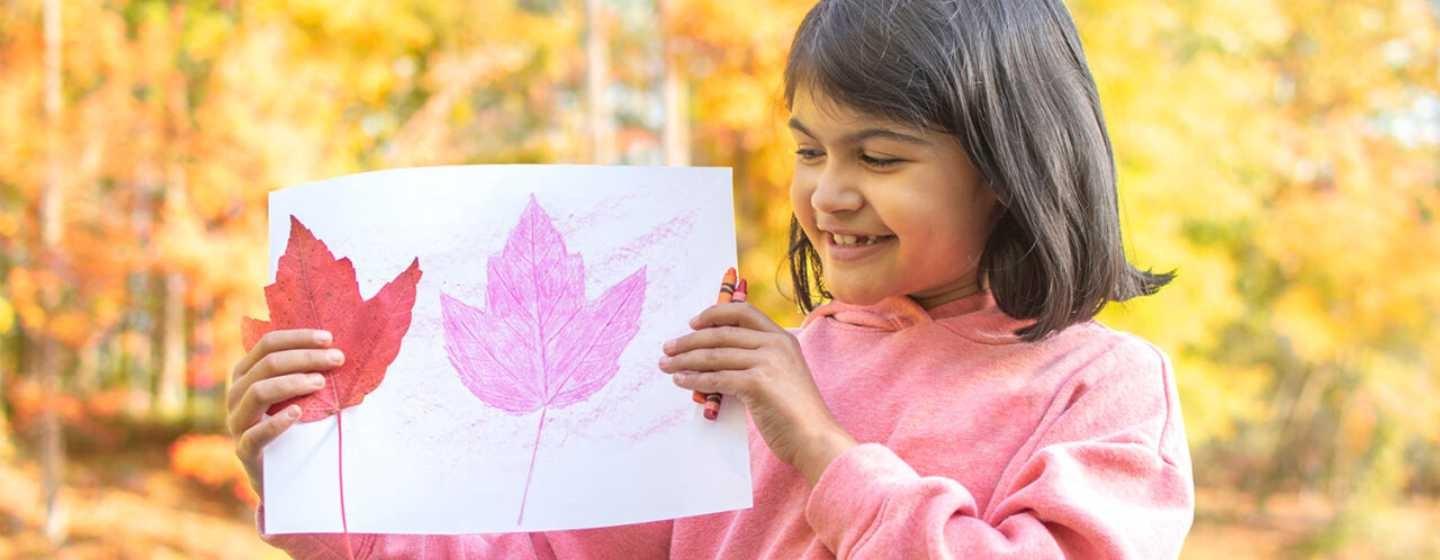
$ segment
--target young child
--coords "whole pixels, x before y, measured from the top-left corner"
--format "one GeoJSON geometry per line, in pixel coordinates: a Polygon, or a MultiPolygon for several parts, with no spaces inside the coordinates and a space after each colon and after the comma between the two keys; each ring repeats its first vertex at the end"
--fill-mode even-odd
{"type": "MultiPolygon", "coordinates": [[[[547,533],[461,536],[351,535],[356,558],[425,558],[1161,558],[1178,556],[1193,516],[1192,470],[1172,373],[1166,355],[1142,339],[1104,327],[1091,319],[1107,303],[1153,293],[1172,277],[1136,270],[1124,258],[1119,228],[1113,156],[1090,72],[1069,14],[1060,0],[823,0],[808,13],[796,34],[787,66],[785,95],[798,148],[793,184],[790,267],[798,303],[809,315],[794,336],[745,302],[713,306],[690,322],[694,332],[665,344],[659,366],[679,387],[741,398],[749,408],[755,504],[751,509],[630,526],[547,533]]],[[[321,387],[302,373],[328,370],[327,339],[313,331],[271,332],[237,367],[229,420],[242,459],[258,492],[261,448],[294,422],[293,416],[260,417],[268,405],[321,387]]],[[[264,535],[268,541],[301,558],[345,557],[342,536],[332,535],[264,535]]]]}

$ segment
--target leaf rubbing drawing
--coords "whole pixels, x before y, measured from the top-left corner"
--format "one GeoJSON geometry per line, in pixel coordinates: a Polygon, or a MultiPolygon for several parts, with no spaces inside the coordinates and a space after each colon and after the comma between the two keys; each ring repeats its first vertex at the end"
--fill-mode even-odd
{"type": "Polygon", "coordinates": [[[323,329],[332,332],[333,346],[345,353],[345,363],[325,373],[326,385],[321,390],[273,405],[266,413],[274,415],[295,403],[301,407],[300,422],[313,422],[335,414],[339,441],[337,466],[342,522],[349,547],[348,524],[345,520],[343,472],[343,430],[339,410],[358,404],[381,383],[388,367],[397,355],[403,338],[410,326],[417,284],[422,274],[417,259],[367,301],[361,297],[353,265],[349,258],[336,259],[327,246],[292,215],[290,234],[285,253],[279,259],[275,282],[264,289],[271,319],[265,321],[243,318],[242,329],[245,349],[251,349],[264,334],[273,330],[303,329],[323,329]]]}
{"type": "Polygon", "coordinates": [[[486,310],[472,306],[441,292],[441,302],[446,351],[463,384],[480,400],[516,416],[541,411],[517,525],[522,521],[547,411],[583,401],[607,384],[618,373],[620,355],[636,334],[647,285],[644,266],[608,289],[594,301],[586,301],[584,289],[585,273],[581,255],[569,253],[562,236],[533,195],[501,252],[491,257],[487,264],[486,310]]]}

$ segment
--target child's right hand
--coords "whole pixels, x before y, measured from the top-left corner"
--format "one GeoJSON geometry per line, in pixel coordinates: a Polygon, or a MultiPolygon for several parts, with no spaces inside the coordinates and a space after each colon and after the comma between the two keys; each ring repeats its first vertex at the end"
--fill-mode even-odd
{"type": "Polygon", "coordinates": [[[262,419],[262,413],[276,403],[312,393],[324,386],[324,376],[317,372],[333,369],[342,364],[345,357],[338,349],[328,349],[333,340],[330,333],[319,330],[300,329],[268,332],[236,365],[232,374],[234,380],[227,396],[227,426],[236,444],[236,453],[245,468],[250,484],[257,494],[263,496],[261,454],[264,447],[298,420],[300,411],[299,405],[291,405],[278,414],[262,419]]]}

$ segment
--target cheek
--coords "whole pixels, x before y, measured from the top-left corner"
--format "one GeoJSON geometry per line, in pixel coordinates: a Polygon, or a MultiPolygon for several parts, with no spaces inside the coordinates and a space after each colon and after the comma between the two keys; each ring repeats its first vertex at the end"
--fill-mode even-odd
{"type": "Polygon", "coordinates": [[[818,232],[816,228],[814,211],[810,204],[810,200],[814,190],[813,185],[804,182],[797,173],[796,179],[792,181],[790,188],[790,196],[792,207],[797,219],[806,235],[813,243],[818,232]]]}
{"type": "Polygon", "coordinates": [[[904,241],[901,246],[902,257],[920,270],[946,276],[966,273],[975,267],[984,244],[985,224],[976,222],[970,209],[932,203],[928,205],[912,205],[906,217],[898,217],[893,223],[897,224],[896,231],[904,241]]]}

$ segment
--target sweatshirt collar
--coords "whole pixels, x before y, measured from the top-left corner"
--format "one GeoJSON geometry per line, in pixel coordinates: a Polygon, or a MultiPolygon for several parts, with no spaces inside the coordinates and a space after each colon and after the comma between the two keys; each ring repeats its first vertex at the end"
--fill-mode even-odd
{"type": "Polygon", "coordinates": [[[823,319],[871,330],[895,332],[925,325],[937,324],[955,333],[975,341],[988,344],[1006,344],[1020,341],[1014,330],[1025,327],[1034,321],[1011,318],[999,309],[990,291],[982,291],[941,305],[927,311],[909,296],[892,296],[870,305],[860,305],[837,301],[828,302],[813,310],[804,320],[802,328],[823,319]]]}

